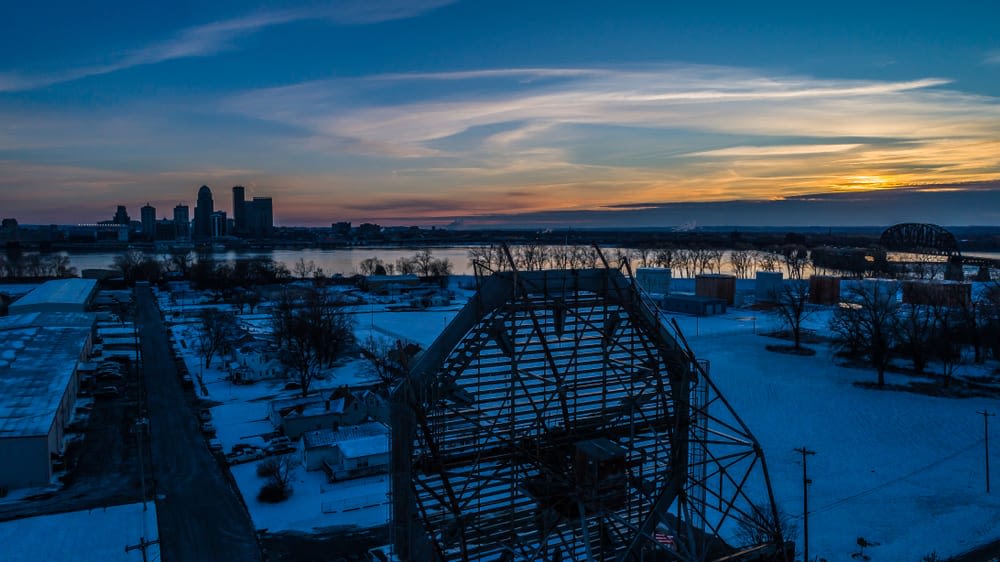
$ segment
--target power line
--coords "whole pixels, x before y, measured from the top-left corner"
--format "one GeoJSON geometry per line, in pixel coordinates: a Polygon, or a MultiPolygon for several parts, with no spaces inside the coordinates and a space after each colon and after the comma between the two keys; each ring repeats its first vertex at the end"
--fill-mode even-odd
{"type": "Polygon", "coordinates": [[[809,561],[809,534],[808,517],[809,513],[808,506],[808,486],[813,482],[808,478],[807,471],[807,457],[817,453],[803,446],[794,450],[800,453],[802,457],[803,477],[803,510],[804,530],[803,551],[804,555],[803,559],[807,562],[809,561]]]}
{"type": "MultiPolygon", "coordinates": [[[[849,502],[910,478],[920,473],[935,467],[964,453],[979,446],[984,440],[977,440],[977,441],[945,457],[941,458],[901,476],[883,483],[871,488],[834,501],[821,506],[812,510],[812,513],[827,511],[842,504],[849,502]]],[[[796,519],[801,519],[801,516],[792,516],[796,519]]]]}

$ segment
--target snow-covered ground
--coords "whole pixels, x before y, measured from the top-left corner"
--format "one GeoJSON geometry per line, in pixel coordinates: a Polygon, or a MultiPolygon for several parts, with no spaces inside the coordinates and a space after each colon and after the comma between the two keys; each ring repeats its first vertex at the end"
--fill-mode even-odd
{"type": "MultiPolygon", "coordinates": [[[[828,345],[811,345],[818,353],[810,358],[765,351],[765,345],[784,342],[753,334],[754,315],[758,333],[778,326],[771,316],[735,310],[724,316],[709,318],[678,317],[678,323],[698,356],[710,361],[712,378],[763,445],[777,501],[800,528],[796,540],[801,550],[802,478],[801,455],[792,449],[805,446],[818,454],[809,458],[810,554],[833,562],[854,560],[858,536],[881,545],[864,551],[874,561],[917,561],[934,550],[942,556],[953,555],[1000,537],[1000,494],[985,494],[983,422],[978,410],[998,408],[995,400],[939,398],[904,392],[880,391],[856,387],[854,381],[875,382],[874,370],[837,367],[828,345]]],[[[811,327],[822,330],[829,313],[820,313],[809,319],[811,327]]],[[[906,384],[907,376],[887,374],[887,383],[906,384]]]]}
{"type": "MultiPolygon", "coordinates": [[[[384,525],[388,518],[388,476],[378,476],[330,484],[322,471],[307,472],[300,466],[294,469],[292,479],[293,495],[287,500],[277,504],[258,502],[257,495],[265,481],[256,475],[256,462],[231,466],[231,470],[257,529],[273,532],[288,531],[310,532],[324,528],[350,526],[366,528],[384,525]]],[[[268,418],[268,405],[273,399],[298,397],[297,390],[284,390],[286,379],[266,380],[249,385],[237,385],[227,380],[227,372],[218,357],[208,369],[197,352],[198,320],[193,316],[174,316],[180,305],[172,305],[164,294],[159,303],[174,324],[171,328],[175,343],[190,373],[203,382],[207,395],[196,384],[196,390],[200,397],[219,403],[211,408],[212,420],[225,451],[230,451],[235,444],[244,443],[262,446],[267,442],[264,436],[275,432],[268,418]]],[[[374,314],[368,309],[356,316],[356,336],[361,343],[371,334],[392,340],[398,338],[427,345],[436,337],[437,332],[422,336],[417,326],[429,324],[427,318],[455,312],[388,312],[384,305],[374,305],[374,314]]],[[[368,362],[355,356],[344,358],[310,385],[310,394],[333,390],[341,385],[360,386],[373,384],[378,381],[368,362]]],[[[270,331],[270,315],[259,313],[236,314],[238,321],[255,333],[270,331]]],[[[186,312],[193,314],[193,308],[188,304],[186,312]]],[[[437,330],[443,329],[443,321],[437,330]]]]}
{"type": "MultiPolygon", "coordinates": [[[[140,537],[145,537],[147,541],[158,538],[155,504],[149,501],[144,515],[142,503],[22,519],[0,523],[0,558],[6,562],[36,562],[40,561],[59,562],[91,562],[140,561],[144,559],[140,550],[125,551],[127,546],[139,544],[140,537]]],[[[159,560],[159,545],[150,545],[147,551],[147,560],[159,560]]]]}
{"type": "MultiPolygon", "coordinates": [[[[745,309],[734,309],[718,317],[672,316],[699,357],[709,361],[713,379],[763,445],[777,501],[798,526],[799,536],[793,537],[801,549],[802,466],[796,447],[806,446],[818,454],[809,458],[810,553],[833,562],[855,560],[858,536],[881,545],[865,550],[873,561],[918,561],[926,554],[952,555],[1000,537],[1000,494],[986,495],[984,488],[982,417],[976,411],[997,408],[996,400],[937,398],[910,393],[864,389],[852,383],[875,381],[873,370],[836,367],[829,345],[808,344],[818,352],[809,358],[770,352],[764,346],[783,342],[761,335],[782,327],[773,314],[745,309]]],[[[255,498],[263,482],[255,475],[255,462],[231,468],[258,529],[306,531],[340,525],[377,526],[387,521],[386,476],[328,485],[323,474],[296,469],[291,499],[276,505],[259,503],[255,498]]],[[[266,416],[267,402],[274,398],[295,396],[295,391],[282,391],[283,381],[267,381],[248,386],[231,385],[219,368],[201,369],[194,349],[195,323],[174,326],[176,339],[187,343],[182,351],[191,373],[201,373],[210,398],[222,404],[211,409],[219,436],[227,451],[237,442],[263,444],[262,434],[272,431],[266,416]]],[[[356,335],[362,343],[370,336],[416,342],[426,349],[460,308],[470,292],[462,290],[454,306],[418,311],[391,311],[384,303],[355,307],[356,335]]],[[[372,382],[374,377],[363,359],[347,359],[313,389],[372,382]]],[[[820,309],[807,319],[806,328],[824,333],[832,309],[820,309]]],[[[260,314],[242,316],[244,322],[265,330],[269,320],[260,314]]],[[[887,383],[906,383],[906,376],[887,374],[887,383]]]]}

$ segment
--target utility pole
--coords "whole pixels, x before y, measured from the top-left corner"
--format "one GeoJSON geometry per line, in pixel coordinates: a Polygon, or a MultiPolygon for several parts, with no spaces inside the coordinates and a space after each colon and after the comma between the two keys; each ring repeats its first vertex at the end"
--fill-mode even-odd
{"type": "Polygon", "coordinates": [[[990,478],[989,455],[989,431],[988,418],[997,415],[985,409],[982,411],[977,411],[977,413],[983,416],[984,422],[984,434],[985,456],[985,471],[986,493],[990,494],[990,478]]]}
{"type": "Polygon", "coordinates": [[[804,446],[793,450],[800,453],[802,457],[803,477],[803,518],[804,522],[803,529],[804,532],[803,543],[804,562],[809,562],[809,552],[808,497],[808,486],[812,483],[807,474],[807,457],[817,453],[809,449],[804,446]]]}
{"type": "Polygon", "coordinates": [[[143,562],[148,562],[148,556],[147,551],[149,547],[160,543],[159,538],[148,542],[144,537],[140,537],[139,542],[134,545],[127,545],[124,552],[128,553],[134,550],[141,550],[143,562]]]}

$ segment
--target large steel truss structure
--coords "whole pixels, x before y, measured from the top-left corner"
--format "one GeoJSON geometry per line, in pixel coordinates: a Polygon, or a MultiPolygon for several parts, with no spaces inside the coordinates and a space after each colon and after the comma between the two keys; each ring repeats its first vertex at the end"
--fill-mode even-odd
{"type": "Polygon", "coordinates": [[[697,362],[678,331],[667,326],[631,279],[616,268],[498,273],[480,279],[477,294],[418,361],[407,380],[393,392],[393,532],[397,552],[403,560],[474,561],[786,560],[784,543],[760,445],[710,379],[705,363],[697,362]],[[734,544],[738,528],[752,527],[753,544],[734,544]]]}

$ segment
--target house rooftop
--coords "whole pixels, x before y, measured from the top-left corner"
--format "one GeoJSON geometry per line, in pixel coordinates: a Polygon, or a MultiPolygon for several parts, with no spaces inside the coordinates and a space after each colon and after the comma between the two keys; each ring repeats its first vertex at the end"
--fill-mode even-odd
{"type": "Polygon", "coordinates": [[[92,333],[95,315],[88,313],[31,313],[0,317],[0,438],[5,438],[48,434],[64,395],[92,333]]]}
{"type": "Polygon", "coordinates": [[[388,428],[385,424],[378,422],[367,422],[356,426],[348,426],[336,430],[326,429],[310,431],[303,434],[304,447],[308,449],[331,446],[342,446],[345,442],[372,437],[382,437],[386,442],[386,451],[388,446],[388,428]]]}
{"type": "Polygon", "coordinates": [[[359,458],[381,454],[385,454],[389,452],[389,440],[387,434],[382,434],[341,441],[336,444],[345,458],[359,458]]]}

